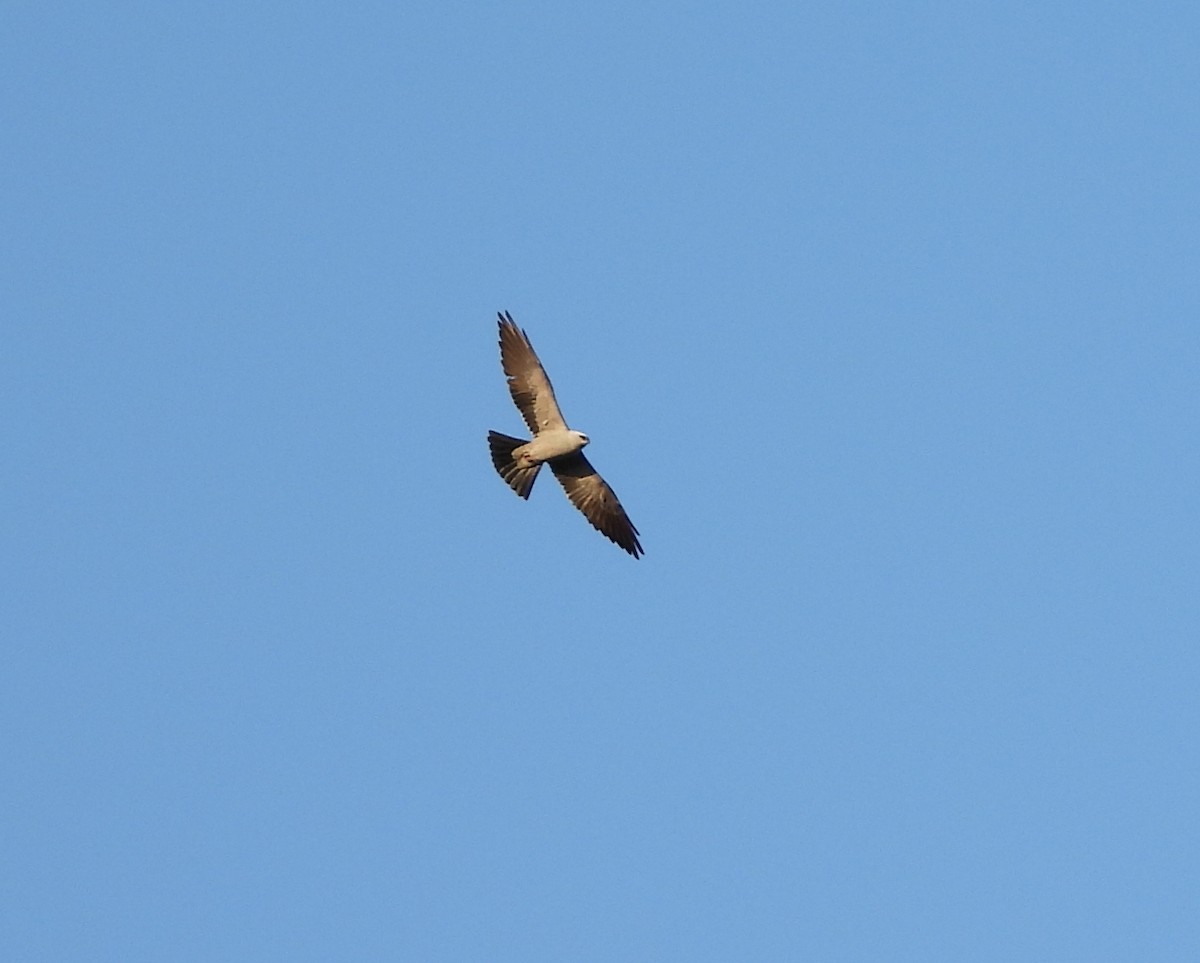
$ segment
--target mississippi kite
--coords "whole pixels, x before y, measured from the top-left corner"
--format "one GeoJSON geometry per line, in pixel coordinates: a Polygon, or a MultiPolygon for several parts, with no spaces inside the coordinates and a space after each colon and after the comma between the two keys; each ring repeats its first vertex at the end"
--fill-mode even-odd
{"type": "Polygon", "coordinates": [[[534,437],[528,441],[489,430],[488,439],[493,464],[504,481],[522,498],[528,498],[542,464],[548,464],[571,501],[596,529],[635,558],[643,553],[638,534],[612,489],[594,469],[581,451],[590,441],[586,434],[568,428],[556,401],[552,386],[526,334],[515,323],[508,313],[499,314],[499,341],[502,365],[513,400],[534,437]]]}

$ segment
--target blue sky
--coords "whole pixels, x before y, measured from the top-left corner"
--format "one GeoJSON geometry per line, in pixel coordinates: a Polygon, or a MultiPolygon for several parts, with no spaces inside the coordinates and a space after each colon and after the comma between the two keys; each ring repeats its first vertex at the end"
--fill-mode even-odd
{"type": "Polygon", "coordinates": [[[0,38],[2,495],[0,941],[9,960],[1189,960],[1200,958],[1198,411],[1198,12],[1184,3],[509,4],[13,3],[0,38]],[[492,472],[484,436],[522,428],[497,365],[495,311],[510,309],[546,362],[566,414],[640,529],[647,556],[636,562],[592,531],[547,477],[524,504],[492,472]]]}

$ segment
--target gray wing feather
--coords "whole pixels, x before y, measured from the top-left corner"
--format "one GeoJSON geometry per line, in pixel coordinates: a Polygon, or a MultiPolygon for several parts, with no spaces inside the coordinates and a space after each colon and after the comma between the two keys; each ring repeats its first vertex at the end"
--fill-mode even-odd
{"type": "Polygon", "coordinates": [[[635,558],[644,553],[638,539],[638,532],[630,520],[612,489],[595,470],[583,454],[578,452],[569,456],[550,462],[550,466],[571,501],[585,516],[592,526],[635,558]]]}
{"type": "Polygon", "coordinates": [[[526,334],[515,323],[508,312],[499,314],[499,341],[502,365],[513,400],[529,428],[535,435],[547,429],[563,429],[567,427],[557,403],[551,383],[526,334]]]}

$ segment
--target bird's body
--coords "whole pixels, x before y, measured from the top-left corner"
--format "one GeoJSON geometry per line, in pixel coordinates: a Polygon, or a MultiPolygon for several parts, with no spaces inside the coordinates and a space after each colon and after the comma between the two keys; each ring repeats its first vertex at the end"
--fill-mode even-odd
{"type": "Polygon", "coordinates": [[[513,399],[534,437],[526,440],[491,431],[488,438],[493,464],[504,481],[522,498],[528,498],[542,464],[548,464],[570,499],[595,528],[635,558],[643,553],[637,532],[610,486],[597,474],[581,451],[591,441],[585,433],[569,429],[557,404],[551,384],[527,337],[508,314],[499,314],[501,362],[513,399]]]}
{"type": "Polygon", "coordinates": [[[551,461],[579,451],[590,442],[587,436],[580,432],[568,429],[549,429],[538,434],[531,440],[513,452],[514,459],[526,467],[551,461]]]}

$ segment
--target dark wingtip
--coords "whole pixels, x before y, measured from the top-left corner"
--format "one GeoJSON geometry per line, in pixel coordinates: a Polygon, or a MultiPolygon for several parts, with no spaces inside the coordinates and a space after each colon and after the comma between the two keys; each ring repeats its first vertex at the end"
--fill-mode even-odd
{"type": "Polygon", "coordinates": [[[510,312],[506,310],[497,313],[501,345],[503,345],[506,330],[512,332],[516,334],[509,337],[515,337],[519,340],[523,340],[530,350],[532,350],[532,345],[526,332],[517,325],[510,312]]]}
{"type": "Polygon", "coordinates": [[[615,544],[636,559],[645,553],[639,541],[639,533],[632,523],[626,518],[628,525],[627,529],[616,528],[615,530],[607,527],[599,530],[615,544]]]}

